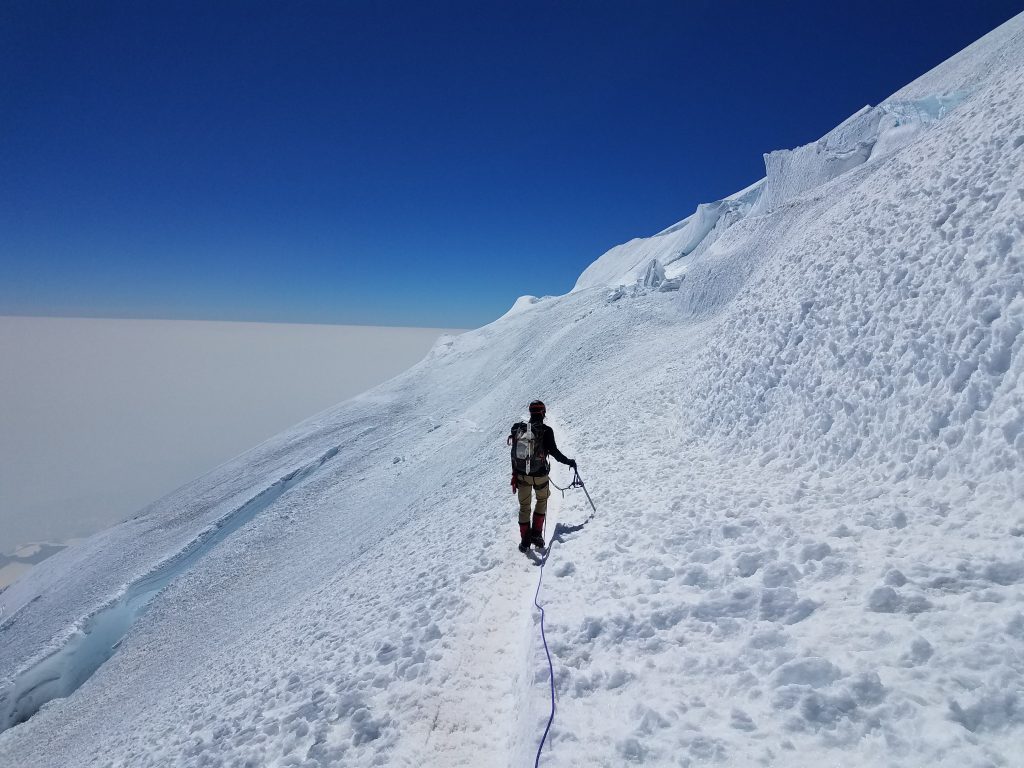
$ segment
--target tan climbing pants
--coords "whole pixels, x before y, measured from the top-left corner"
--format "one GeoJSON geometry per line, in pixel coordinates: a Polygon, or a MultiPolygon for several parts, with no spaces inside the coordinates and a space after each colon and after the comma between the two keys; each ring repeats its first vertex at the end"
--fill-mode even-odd
{"type": "Polygon", "coordinates": [[[532,491],[536,493],[535,515],[542,516],[546,514],[547,501],[550,495],[549,476],[530,476],[519,474],[517,478],[517,491],[520,508],[519,513],[519,524],[531,524],[531,497],[532,491]]]}

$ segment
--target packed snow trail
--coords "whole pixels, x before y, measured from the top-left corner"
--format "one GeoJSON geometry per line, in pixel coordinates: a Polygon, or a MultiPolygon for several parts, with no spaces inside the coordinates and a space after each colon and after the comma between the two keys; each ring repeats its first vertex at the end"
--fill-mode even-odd
{"type": "MultiPolygon", "coordinates": [[[[141,515],[47,561],[1,595],[0,678],[9,681],[59,646],[82,620],[272,482],[335,446],[339,457],[272,502],[157,594],[110,659],[79,689],[0,735],[0,764],[41,766],[495,766],[528,765],[547,716],[548,679],[531,607],[537,568],[516,551],[515,500],[508,491],[507,427],[535,396],[557,409],[559,438],[583,467],[600,515],[559,544],[545,570],[544,604],[559,707],[541,763],[547,768],[583,765],[957,766],[1013,765],[1024,733],[1024,114],[1024,17],[1018,17],[876,107],[857,112],[829,135],[770,162],[765,181],[701,212],[702,220],[619,249],[568,296],[524,300],[494,324],[443,342],[407,374],[278,436],[146,509],[141,515]]],[[[570,525],[587,517],[579,496],[557,512],[570,525]]]]}

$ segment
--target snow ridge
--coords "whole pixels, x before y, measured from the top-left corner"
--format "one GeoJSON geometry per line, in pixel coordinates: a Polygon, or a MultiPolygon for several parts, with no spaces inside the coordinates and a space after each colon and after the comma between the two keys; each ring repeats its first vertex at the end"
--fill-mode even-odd
{"type": "MultiPolygon", "coordinates": [[[[957,72],[957,88],[922,94],[921,89],[908,86],[876,107],[865,106],[816,142],[790,150],[777,150],[764,155],[766,176],[743,190],[716,202],[700,204],[694,214],[649,238],[638,238],[610,249],[582,273],[573,291],[608,285],[625,285],[646,280],[645,270],[670,268],[665,275],[679,282],[685,276],[687,264],[710,248],[728,227],[747,217],[765,215],[867,162],[880,160],[914,140],[920,132],[947,115],[978,85],[977,77],[966,74],[948,62],[935,70],[957,72]]],[[[1003,48],[987,49],[984,64],[1003,55],[1010,42],[1002,40],[1003,48]]],[[[936,82],[930,72],[921,81],[936,82]]],[[[1001,38],[997,31],[992,33],[993,43],[1001,38]]],[[[973,54],[973,46],[960,55],[973,54]]]]}

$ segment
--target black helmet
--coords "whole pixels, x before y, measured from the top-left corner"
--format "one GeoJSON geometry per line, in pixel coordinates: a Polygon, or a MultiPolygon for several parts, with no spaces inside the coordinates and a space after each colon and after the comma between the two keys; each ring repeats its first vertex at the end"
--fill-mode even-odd
{"type": "Polygon", "coordinates": [[[546,415],[546,406],[541,400],[533,400],[529,406],[529,410],[531,417],[538,416],[542,418],[546,415]]]}

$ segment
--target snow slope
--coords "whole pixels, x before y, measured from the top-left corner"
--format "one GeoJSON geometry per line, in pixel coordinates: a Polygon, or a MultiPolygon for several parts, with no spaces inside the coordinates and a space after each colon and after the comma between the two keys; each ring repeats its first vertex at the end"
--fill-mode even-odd
{"type": "Polygon", "coordinates": [[[591,520],[580,496],[553,497],[552,522],[567,524],[552,549],[543,591],[559,701],[544,766],[697,765],[1015,765],[1024,734],[1024,20],[1020,15],[873,110],[861,111],[818,143],[767,158],[767,179],[649,240],[635,241],[594,262],[568,296],[525,302],[488,327],[439,342],[425,360],[394,380],[284,433],[151,506],[137,517],[56,556],[0,596],[0,716],[21,720],[48,691],[74,687],[96,654],[76,652],[101,624],[105,645],[127,624],[115,650],[77,690],[0,734],[3,765],[529,766],[547,715],[547,673],[531,603],[537,566],[515,551],[515,505],[507,485],[506,430],[534,396],[547,400],[562,449],[578,459],[599,511],[591,520]]]}

